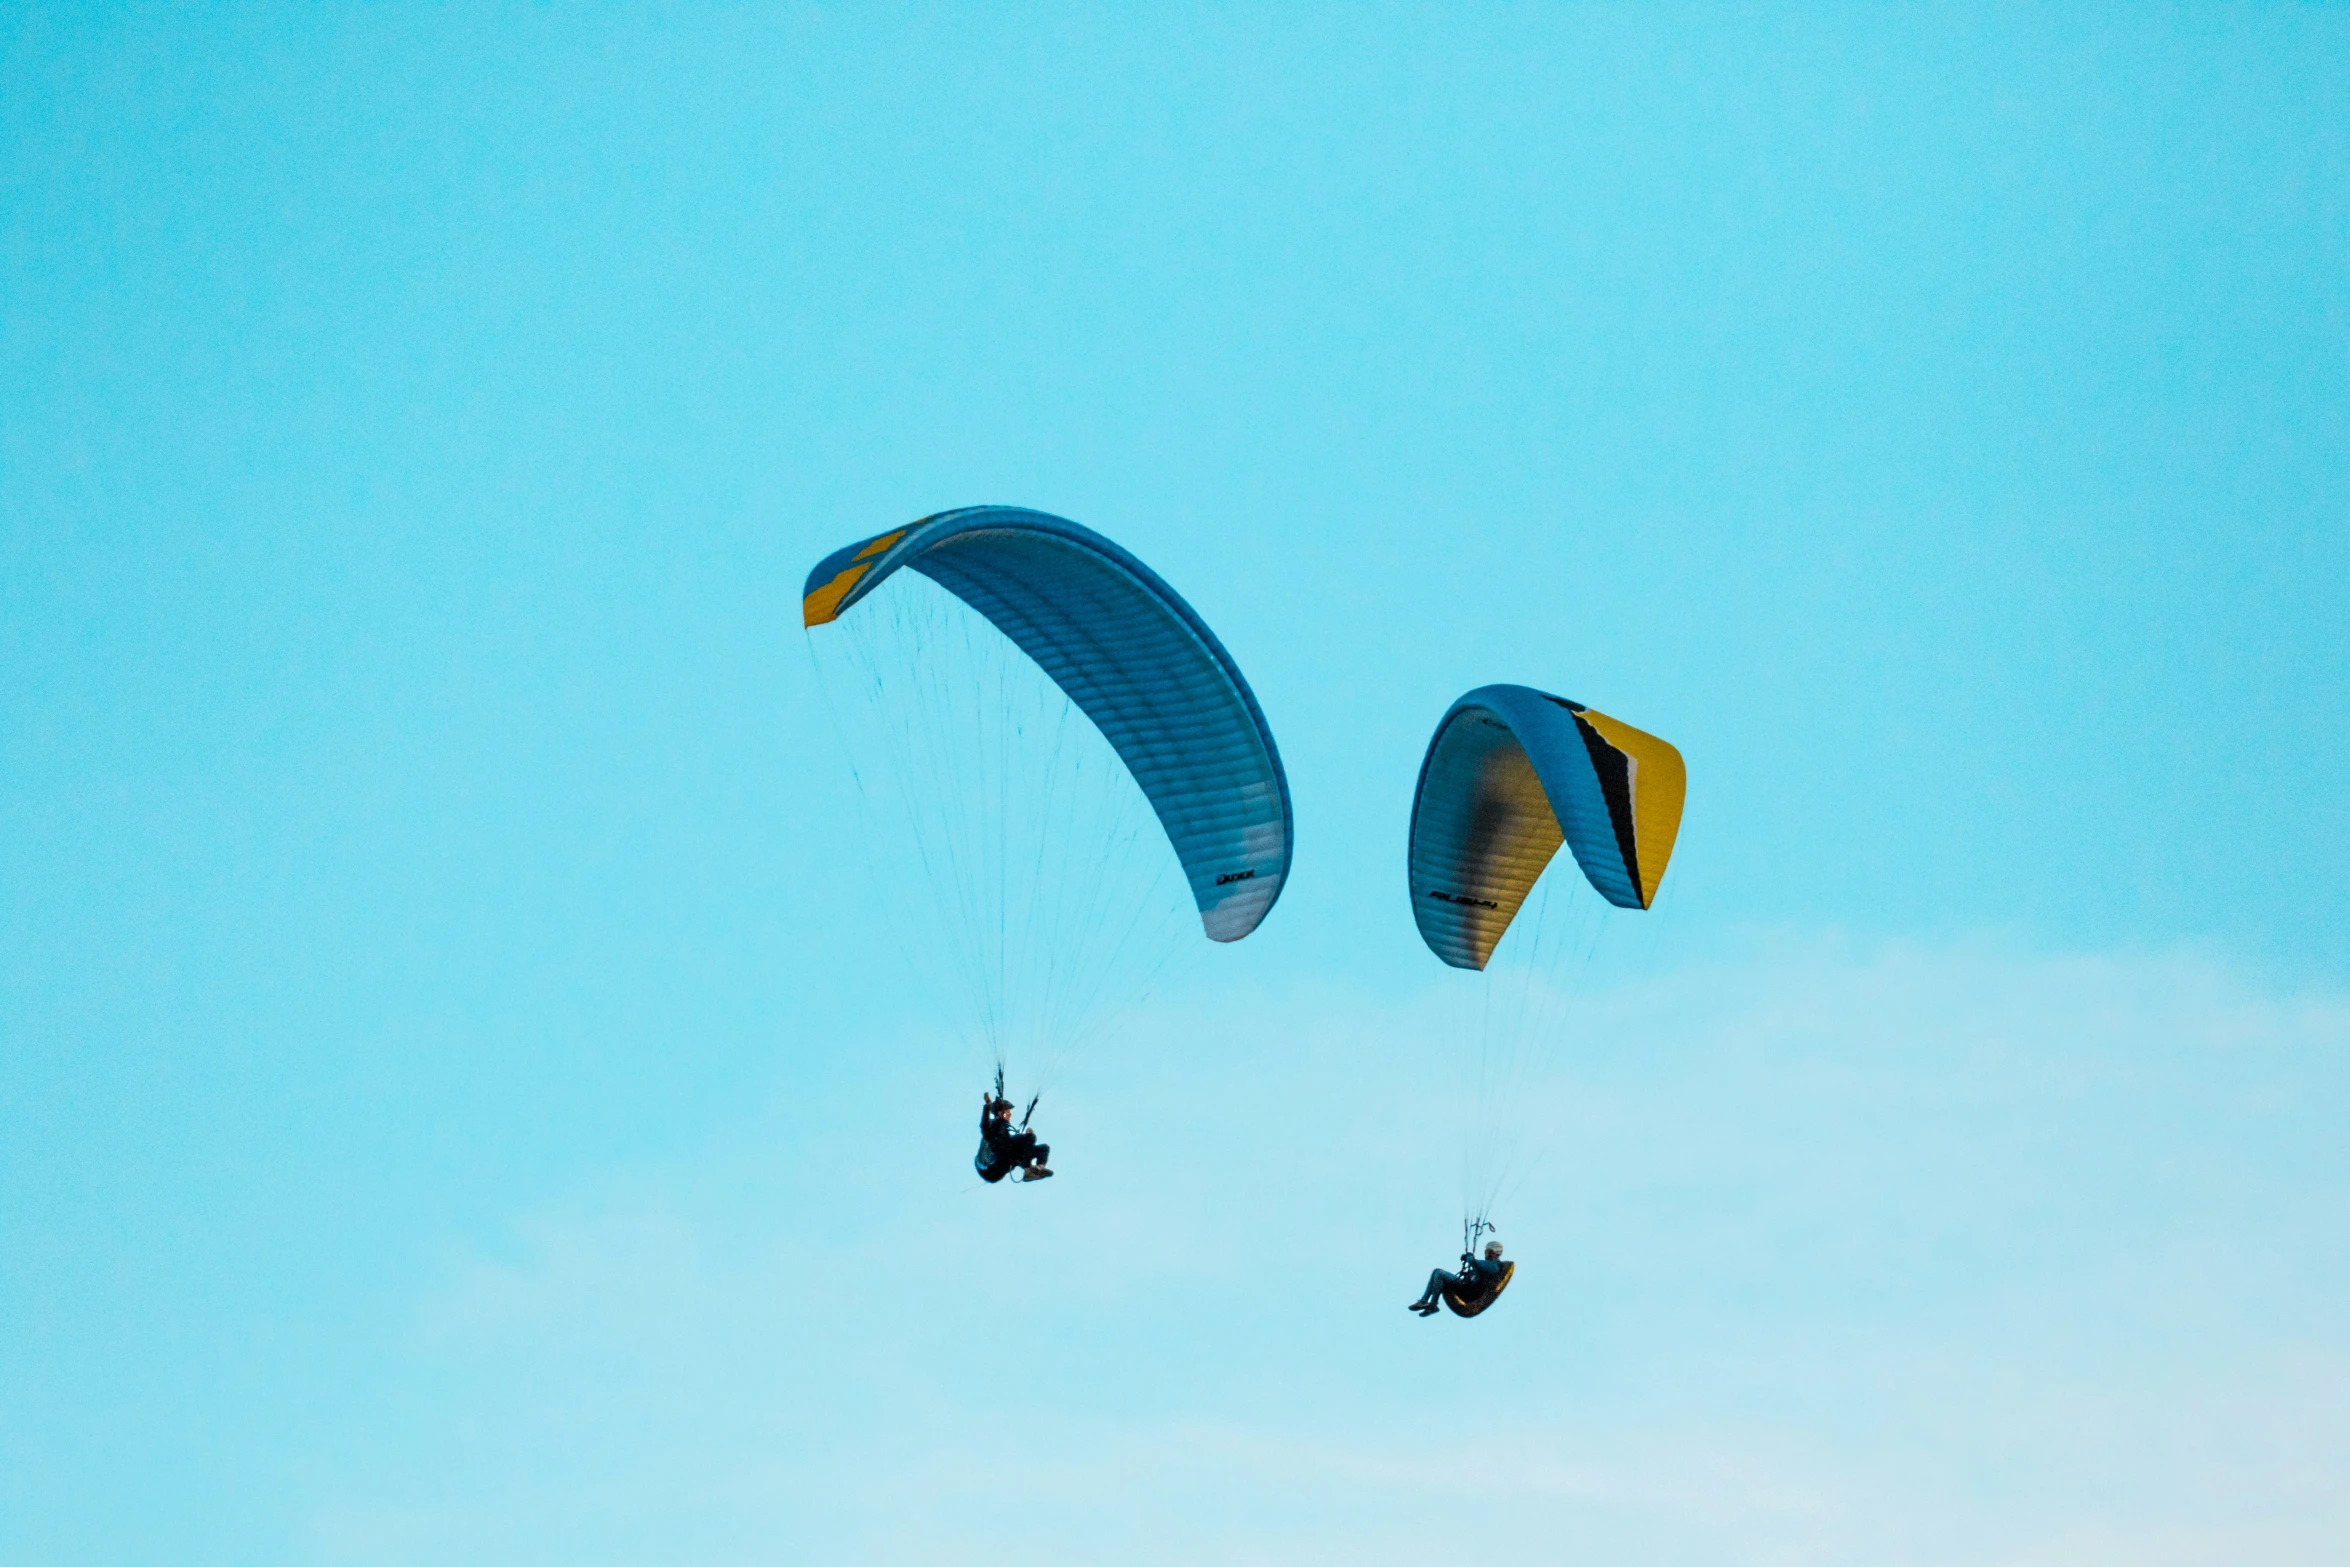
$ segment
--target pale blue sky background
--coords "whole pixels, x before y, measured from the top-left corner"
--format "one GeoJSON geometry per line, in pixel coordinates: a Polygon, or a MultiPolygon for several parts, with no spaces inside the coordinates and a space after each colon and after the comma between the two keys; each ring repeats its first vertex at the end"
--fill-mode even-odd
{"type": "Polygon", "coordinates": [[[1406,1562],[1481,1524],[1536,1561],[2066,1564],[2332,1561],[2350,1458],[2350,738],[2350,13],[2336,7],[1590,8],[1063,8],[0,8],[0,1563],[1013,1562],[1406,1562]],[[1086,1067],[1053,1128],[1072,1176],[1033,1193],[965,1192],[969,1077],[925,995],[860,985],[884,936],[851,898],[850,788],[824,733],[795,609],[801,574],[827,548],[934,509],[990,499],[1049,508],[1115,535],[1187,593],[1249,671],[1288,759],[1301,826],[1295,877],[1273,919],[1086,1067]],[[1399,889],[1407,790],[1430,724],[1460,689],[1499,678],[1560,689],[1675,739],[1694,777],[1666,931],[1594,999],[1544,1096],[1563,1151],[1512,1229],[1522,1283],[1473,1328],[1397,1309],[1449,1239],[1455,1172],[1421,1168],[1434,978],[1399,889]],[[1175,1091],[1210,1105],[1201,1167],[1170,1173],[1175,1091]]]}

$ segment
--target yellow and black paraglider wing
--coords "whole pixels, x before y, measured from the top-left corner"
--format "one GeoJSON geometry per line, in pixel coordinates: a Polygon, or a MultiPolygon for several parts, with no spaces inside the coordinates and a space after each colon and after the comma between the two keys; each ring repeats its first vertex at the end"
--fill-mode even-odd
{"type": "Polygon", "coordinates": [[[1430,949],[1452,966],[1482,970],[1562,840],[1594,889],[1618,908],[1645,909],[1652,903],[1677,837],[1687,782],[1681,756],[1670,743],[1583,706],[1524,686],[1491,685],[1468,692],[1445,714],[1429,744],[1415,797],[1409,844],[1409,878],[1415,919],[1430,949]]]}

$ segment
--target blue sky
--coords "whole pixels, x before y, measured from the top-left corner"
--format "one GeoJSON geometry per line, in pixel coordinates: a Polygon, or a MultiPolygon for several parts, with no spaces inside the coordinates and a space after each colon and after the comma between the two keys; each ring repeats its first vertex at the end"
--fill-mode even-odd
{"type": "Polygon", "coordinates": [[[0,1562],[771,1562],[825,1560],[1404,1561],[1485,1523],[1549,1561],[2320,1562],[2350,1523],[2325,1481],[2350,1462],[2350,949],[2344,712],[2350,629],[2350,23],[2338,9],[1503,7],[859,10],[10,8],[0,35],[0,1562]],[[794,602],[806,566],[835,545],[946,505],[1038,505],[1111,533],[1186,592],[1248,670],[1287,757],[1300,825],[1295,876],[1273,918],[1088,1061],[1053,1130],[1076,1175],[1033,1193],[967,1192],[968,1069],[932,996],[871,982],[887,932],[852,898],[854,797],[824,725],[794,602]],[[1396,1309],[1448,1238],[1454,1157],[1425,1158],[1444,993],[1397,888],[1412,769],[1448,700],[1495,678],[1559,689],[1674,739],[1693,780],[1665,925],[1589,997],[1540,1097],[1560,1150],[1511,1233],[1524,1282],[1473,1330],[1396,1309]]]}

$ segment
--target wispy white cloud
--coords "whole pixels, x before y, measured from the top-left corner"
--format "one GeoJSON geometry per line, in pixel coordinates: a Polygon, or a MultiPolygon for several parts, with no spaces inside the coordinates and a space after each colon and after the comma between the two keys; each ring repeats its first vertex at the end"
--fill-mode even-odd
{"type": "Polygon", "coordinates": [[[687,1157],[613,1176],[558,1210],[521,1216],[497,1254],[456,1251],[395,1356],[414,1373],[416,1419],[361,1479],[340,1482],[318,1521],[323,1554],[342,1562],[1253,1561],[1403,1562],[1450,1550],[1477,1528],[1525,1558],[1672,1563],[2321,1563],[2350,1535],[2350,1326],[2350,998],[2279,993],[2204,955],[2036,956],[1989,941],[1860,949],[1826,937],[1786,937],[1584,996],[1525,1109],[1553,1146],[1507,1216],[1521,1284],[1477,1324],[1417,1322],[1399,1309],[1446,1244],[1458,1144],[1433,1077],[1453,995],[1440,987],[1393,1007],[1311,989],[1139,1025],[1052,1106],[1066,1177],[1036,1191],[980,1190],[959,1172],[967,1097],[925,1071],[882,1100],[783,1101],[687,1157]]]}

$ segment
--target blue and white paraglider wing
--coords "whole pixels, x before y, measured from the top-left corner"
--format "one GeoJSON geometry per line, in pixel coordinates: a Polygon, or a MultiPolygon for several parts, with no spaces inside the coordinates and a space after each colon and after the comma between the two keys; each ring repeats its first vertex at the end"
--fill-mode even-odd
{"type": "Polygon", "coordinates": [[[803,621],[811,628],[840,618],[900,568],[909,568],[944,587],[984,617],[1034,661],[1110,743],[1152,807],[1181,865],[1208,937],[1221,942],[1240,940],[1260,924],[1280,894],[1292,858],[1293,824],[1286,780],[1271,732],[1240,669],[1197,613],[1146,565],[1111,541],[1066,519],[1018,508],[987,506],[948,511],[833,552],[813,569],[804,588],[803,621]]]}

